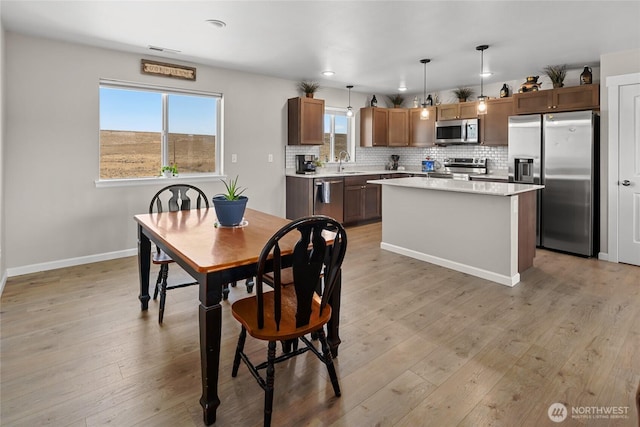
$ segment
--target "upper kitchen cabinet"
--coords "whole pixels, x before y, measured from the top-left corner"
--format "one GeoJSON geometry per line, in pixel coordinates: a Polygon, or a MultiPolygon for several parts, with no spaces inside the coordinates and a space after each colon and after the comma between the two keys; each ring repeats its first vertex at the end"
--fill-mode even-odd
{"type": "Polygon", "coordinates": [[[389,110],[385,108],[373,107],[360,108],[360,146],[364,147],[383,146],[388,146],[388,124],[389,110]]]}
{"type": "Polygon", "coordinates": [[[508,117],[514,114],[514,106],[513,98],[499,98],[497,99],[491,99],[487,101],[487,111],[485,115],[480,115],[480,134],[481,144],[492,146],[508,146],[508,117]]]}
{"type": "Polygon", "coordinates": [[[324,144],[324,128],[323,130],[325,103],[322,99],[296,97],[288,99],[288,145],[320,145],[324,144]]]}
{"type": "Polygon", "coordinates": [[[445,120],[466,119],[473,118],[477,118],[477,102],[465,102],[450,104],[442,104],[437,107],[437,121],[445,120]]]}
{"type": "Polygon", "coordinates": [[[422,108],[413,108],[409,110],[409,146],[420,147],[435,146],[435,123],[437,115],[436,107],[427,107],[429,114],[429,119],[425,120],[420,120],[420,115],[422,111],[422,108]]]}
{"type": "Polygon", "coordinates": [[[409,146],[409,110],[404,108],[393,108],[387,110],[388,118],[388,146],[409,146]]]}
{"type": "Polygon", "coordinates": [[[599,85],[593,84],[572,87],[543,90],[538,91],[514,94],[515,114],[543,113],[554,111],[573,111],[599,108],[599,85]]]}

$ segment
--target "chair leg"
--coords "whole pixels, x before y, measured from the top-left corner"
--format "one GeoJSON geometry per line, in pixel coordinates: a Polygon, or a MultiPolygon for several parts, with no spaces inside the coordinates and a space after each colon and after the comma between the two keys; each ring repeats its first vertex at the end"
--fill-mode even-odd
{"type": "Polygon", "coordinates": [[[241,359],[241,354],[243,351],[246,338],[246,330],[244,326],[242,327],[238,341],[232,370],[232,377],[236,377],[239,367],[241,359]]]}
{"type": "Polygon", "coordinates": [[[153,299],[156,300],[159,293],[160,287],[161,286],[163,270],[166,264],[161,264],[158,274],[155,286],[153,299]]]}
{"type": "Polygon", "coordinates": [[[290,353],[293,348],[293,352],[298,350],[298,338],[293,338],[293,339],[281,341],[282,349],[283,353],[288,354],[286,353],[290,353]]]}
{"type": "MultiPolygon", "coordinates": [[[[227,283],[223,285],[222,293],[223,291],[223,300],[227,300],[230,292],[229,286],[230,284],[228,283],[227,283]]],[[[237,282],[232,282],[231,285],[233,287],[235,287],[235,283],[237,282]]]]}
{"type": "Polygon", "coordinates": [[[324,332],[324,328],[320,328],[317,332],[318,337],[321,343],[323,354],[328,371],[333,387],[335,394],[338,398],[341,394],[340,388],[337,375],[333,361],[330,349],[324,332]]]}
{"type": "Polygon", "coordinates": [[[161,324],[163,321],[163,317],[166,298],[167,285],[168,269],[168,265],[164,263],[161,267],[162,278],[161,283],[160,297],[159,316],[159,323],[161,324]]]}
{"type": "Polygon", "coordinates": [[[246,284],[247,293],[252,293],[255,282],[253,277],[246,279],[245,285],[246,284]]]}
{"type": "Polygon", "coordinates": [[[273,406],[274,386],[275,366],[276,342],[271,340],[268,344],[267,367],[266,372],[267,376],[265,392],[264,424],[265,427],[269,427],[271,424],[271,418],[273,406]]]}

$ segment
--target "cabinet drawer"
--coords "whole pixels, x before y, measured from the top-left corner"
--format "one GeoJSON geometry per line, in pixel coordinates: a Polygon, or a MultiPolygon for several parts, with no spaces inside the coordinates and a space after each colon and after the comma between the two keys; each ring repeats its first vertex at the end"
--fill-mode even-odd
{"type": "Polygon", "coordinates": [[[345,187],[350,186],[360,186],[367,185],[368,180],[380,179],[380,175],[359,175],[357,176],[349,176],[344,178],[344,183],[345,187]]]}

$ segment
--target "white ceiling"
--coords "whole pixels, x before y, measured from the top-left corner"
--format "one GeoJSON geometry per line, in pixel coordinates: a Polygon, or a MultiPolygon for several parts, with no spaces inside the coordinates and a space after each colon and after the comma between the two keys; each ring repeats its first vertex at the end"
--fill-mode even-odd
{"type": "Polygon", "coordinates": [[[601,54],[640,48],[640,1],[255,1],[45,1],[1,0],[0,8],[5,30],[138,53],[142,56],[162,56],[168,61],[192,62],[297,80],[317,80],[322,86],[342,88],[353,83],[355,92],[396,93],[399,86],[405,85],[410,92],[420,93],[423,88],[423,65],[419,62],[423,57],[433,60],[428,66],[428,86],[430,91],[479,84],[480,54],[474,47],[481,44],[491,45],[484,53],[485,68],[494,73],[485,79],[485,84],[521,79],[525,76],[541,74],[545,65],[566,63],[572,68],[598,64],[601,54]],[[181,53],[159,53],[148,50],[149,45],[177,50],[181,53]],[[218,29],[207,23],[206,19],[218,19],[227,23],[226,28],[218,29]],[[334,77],[324,77],[319,73],[327,69],[335,71],[334,77]]]}

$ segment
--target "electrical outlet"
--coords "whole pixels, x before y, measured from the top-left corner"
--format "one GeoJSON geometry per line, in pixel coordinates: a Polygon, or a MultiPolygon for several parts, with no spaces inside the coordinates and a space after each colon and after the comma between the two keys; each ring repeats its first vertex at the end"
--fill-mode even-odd
{"type": "Polygon", "coordinates": [[[268,154],[268,162],[271,162],[269,163],[273,162],[273,154],[269,153],[271,154],[268,154]]]}
{"type": "Polygon", "coordinates": [[[231,162],[233,163],[237,163],[237,154],[232,154],[231,157],[231,162]]]}

